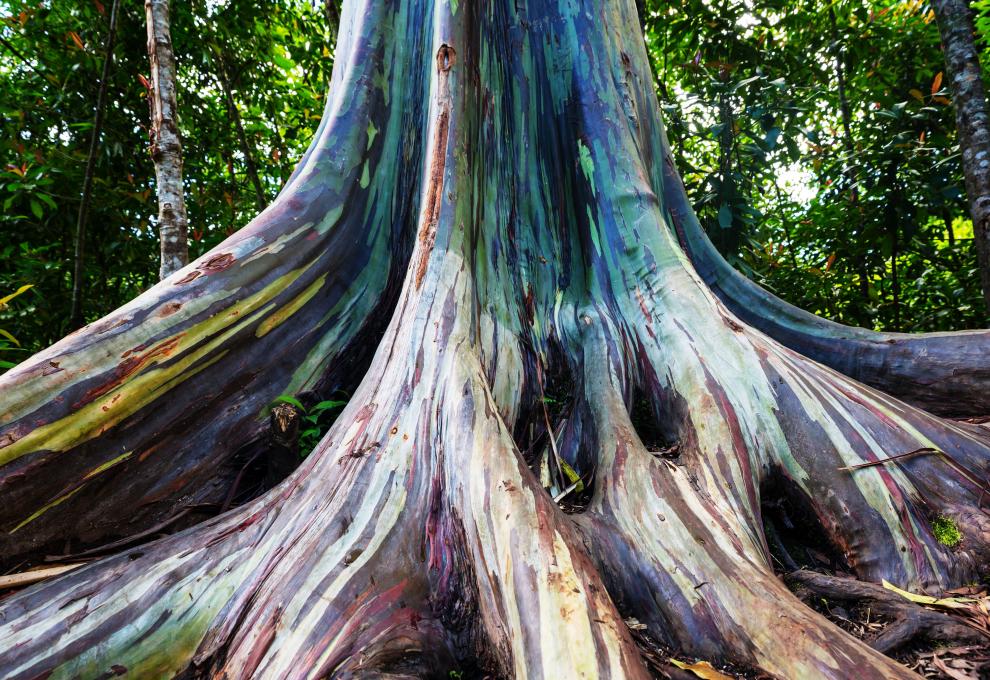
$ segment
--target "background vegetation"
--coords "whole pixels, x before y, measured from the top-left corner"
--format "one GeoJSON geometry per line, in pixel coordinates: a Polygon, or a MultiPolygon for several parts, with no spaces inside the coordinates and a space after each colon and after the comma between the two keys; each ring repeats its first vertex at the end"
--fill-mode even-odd
{"type": "MultiPolygon", "coordinates": [[[[840,1],[812,0],[646,0],[639,6],[670,136],[693,201],[713,241],[738,268],[793,303],[841,322],[888,330],[946,330],[990,325],[981,300],[956,144],[954,116],[944,82],[938,32],[929,6],[919,0],[840,1]]],[[[179,71],[179,118],[183,137],[191,256],[198,256],[240,227],[274,197],[306,147],[318,121],[332,65],[338,6],[335,0],[187,0],[173,3],[172,33],[179,71]]],[[[108,24],[109,0],[0,0],[0,300],[31,284],[0,307],[0,361],[15,361],[68,333],[73,237],[108,24]]],[[[148,153],[146,83],[148,69],[143,3],[123,2],[121,10],[87,244],[85,318],[91,322],[155,283],[158,255],[153,167],[148,153]]],[[[990,0],[980,0],[978,29],[984,39],[990,29],[990,0]]]]}
{"type": "MultiPolygon", "coordinates": [[[[693,0],[644,3],[641,16],[673,147],[690,195],[713,242],[739,269],[792,303],[843,323],[894,331],[944,330],[986,326],[989,318],[981,297],[957,146],[954,113],[946,86],[938,31],[930,5],[920,0],[835,1],[821,0],[693,0]]],[[[982,48],[990,25],[990,1],[975,2],[982,48]]]]}

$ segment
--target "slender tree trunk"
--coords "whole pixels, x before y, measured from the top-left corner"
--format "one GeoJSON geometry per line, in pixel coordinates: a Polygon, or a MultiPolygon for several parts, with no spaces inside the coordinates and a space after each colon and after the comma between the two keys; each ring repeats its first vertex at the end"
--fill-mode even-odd
{"type": "Polygon", "coordinates": [[[327,30],[331,37],[335,36],[340,24],[340,0],[324,0],[323,4],[324,16],[327,30]]]}
{"type": "Polygon", "coordinates": [[[839,96],[841,119],[844,134],[843,143],[850,157],[855,153],[851,120],[851,109],[848,98],[845,71],[842,59],[843,48],[840,39],[834,6],[830,5],[828,10],[832,37],[832,44],[831,49],[835,66],[837,90],[839,96]]]}
{"type": "Polygon", "coordinates": [[[109,76],[115,42],[119,0],[114,0],[111,9],[108,31],[105,46],[105,54],[95,112],[89,152],[87,158],[81,200],[76,223],[73,265],[73,282],[69,326],[75,328],[83,324],[83,297],[85,262],[85,248],[86,228],[92,196],[92,188],[104,117],[109,76]]]}
{"type": "Polygon", "coordinates": [[[719,188],[717,193],[718,213],[713,229],[720,252],[724,255],[733,257],[737,256],[741,237],[738,223],[735,217],[735,208],[737,188],[733,173],[732,155],[735,142],[734,115],[728,94],[721,94],[719,104],[719,117],[722,127],[719,137],[719,188]],[[723,224],[725,214],[723,210],[728,210],[728,225],[723,224]]]}
{"type": "Polygon", "coordinates": [[[257,208],[260,211],[267,207],[267,199],[258,172],[255,157],[243,126],[242,118],[232,93],[230,78],[227,68],[223,61],[222,57],[217,57],[218,69],[217,79],[221,87],[229,114],[232,120],[240,149],[244,157],[247,176],[255,191],[257,208]]]}
{"type": "MultiPolygon", "coordinates": [[[[843,172],[849,184],[848,194],[851,207],[857,215],[859,225],[864,222],[863,209],[859,202],[858,192],[856,184],[856,173],[853,166],[856,151],[852,127],[852,118],[851,107],[848,99],[845,69],[843,62],[843,47],[839,31],[834,5],[830,4],[828,9],[832,41],[831,50],[835,67],[836,83],[840,106],[840,117],[843,129],[842,142],[847,154],[843,172]]],[[[869,269],[865,260],[858,263],[858,276],[861,297],[865,304],[870,299],[870,278],[869,269]]]]}
{"type": "Polygon", "coordinates": [[[894,317],[893,327],[895,331],[901,331],[901,309],[900,286],[898,266],[899,248],[899,236],[896,223],[891,227],[892,241],[892,247],[890,259],[892,286],[891,286],[894,317]]]}
{"type": "Polygon", "coordinates": [[[990,312],[990,118],[969,3],[964,0],[935,0],[932,4],[939,28],[955,109],[964,176],[970,211],[974,227],[974,242],[985,301],[990,312]]]}
{"type": "MultiPolygon", "coordinates": [[[[678,236],[697,224],[673,180],[635,4],[508,0],[487,3],[354,0],[345,5],[329,104],[313,145],[279,197],[256,221],[193,264],[184,278],[162,282],[119,311],[0,377],[0,556],[27,560],[69,539],[85,544],[162,525],[146,508],[155,505],[169,522],[224,486],[223,466],[281,392],[306,397],[348,372],[356,379],[350,402],[313,452],[289,478],[257,499],[170,537],[101,560],[0,601],[0,673],[11,679],[108,676],[280,678],[447,677],[451,672],[519,678],[650,678],[626,621],[634,616],[651,636],[683,654],[786,678],[914,678],[913,673],[832,625],[794,596],[772,572],[762,505],[787,492],[856,578],[935,591],[977,578],[990,556],[990,518],[980,503],[990,465],[990,437],[984,428],[945,421],[851,380],[749,327],[719,299],[682,251],[678,236]],[[532,469],[551,456],[586,482],[583,512],[567,515],[532,469]],[[549,376],[558,376],[571,397],[553,420],[545,407],[549,376]],[[938,542],[932,524],[936,516],[951,518],[964,538],[953,550],[938,542]],[[649,453],[652,435],[677,446],[677,462],[649,453]],[[636,393],[647,405],[646,423],[631,419],[636,393]],[[537,448],[525,442],[536,428],[553,434],[537,448]],[[899,456],[925,447],[945,454],[899,456]]],[[[912,359],[928,366],[927,344],[912,359]]]]}
{"type": "Polygon", "coordinates": [[[151,118],[151,155],[155,164],[159,211],[158,225],[160,237],[161,253],[160,278],[164,279],[188,264],[187,222],[182,175],[182,147],[176,119],[177,106],[176,95],[176,68],[170,33],[168,0],[145,0],[145,7],[148,35],[148,51],[151,67],[151,89],[149,93],[149,103],[151,118]]]}

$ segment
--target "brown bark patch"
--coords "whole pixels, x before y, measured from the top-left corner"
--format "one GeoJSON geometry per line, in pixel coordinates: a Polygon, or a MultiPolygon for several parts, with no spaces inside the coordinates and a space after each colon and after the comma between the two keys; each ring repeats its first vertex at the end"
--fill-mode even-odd
{"type": "Polygon", "coordinates": [[[181,334],[174,337],[167,339],[141,355],[129,357],[122,362],[113,373],[113,378],[108,382],[94,388],[85,393],[82,398],[73,404],[73,408],[77,409],[104,395],[123,384],[127,379],[139,371],[153,359],[160,356],[166,358],[171,355],[182,336],[181,334]]]}
{"type": "Polygon", "coordinates": [[[180,310],[182,306],[182,304],[178,302],[170,302],[163,307],[158,314],[159,317],[166,317],[171,315],[180,310]]]}
{"type": "Polygon", "coordinates": [[[201,272],[198,270],[194,270],[188,274],[180,279],[174,282],[174,285],[180,285],[185,284],[191,282],[200,276],[201,272]]]}
{"type": "Polygon", "coordinates": [[[232,266],[235,261],[235,259],[233,255],[229,253],[222,253],[212,257],[203,264],[201,268],[202,269],[210,273],[215,273],[220,272],[232,266]]]}
{"type": "Polygon", "coordinates": [[[445,73],[453,67],[456,56],[455,50],[450,46],[444,43],[439,49],[437,55],[437,67],[439,72],[445,73]]]}
{"type": "Polygon", "coordinates": [[[448,141],[450,109],[447,99],[447,74],[453,66],[456,54],[453,48],[445,44],[440,47],[437,56],[437,67],[440,74],[440,98],[444,100],[443,107],[438,116],[426,199],[422,215],[423,225],[419,232],[418,239],[422,246],[422,250],[416,271],[415,285],[417,290],[421,287],[435,240],[436,228],[441,208],[448,141]]]}

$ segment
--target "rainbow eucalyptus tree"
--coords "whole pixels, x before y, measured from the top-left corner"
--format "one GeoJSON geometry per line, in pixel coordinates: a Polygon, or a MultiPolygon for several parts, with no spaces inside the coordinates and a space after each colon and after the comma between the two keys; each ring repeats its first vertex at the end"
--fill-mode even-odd
{"type": "Polygon", "coordinates": [[[976,579],[990,556],[990,518],[984,508],[990,437],[982,427],[932,416],[987,413],[986,335],[886,336],[836,326],[795,311],[731,274],[700,234],[667,151],[634,2],[535,0],[354,0],[345,4],[328,106],[312,146],[276,202],[239,233],[111,315],[75,333],[3,376],[0,415],[0,553],[9,567],[50,554],[77,552],[193,516],[197,508],[228,505],[247,460],[265,460],[267,408],[280,393],[315,399],[341,388],[353,391],[348,405],[312,454],[286,480],[253,500],[154,542],[99,560],[0,601],[0,668],[4,677],[333,677],[439,675],[471,668],[506,677],[649,677],[625,620],[635,616],[655,640],[694,657],[733,662],[784,678],[910,677],[909,671],[834,626],[800,602],[774,574],[762,509],[783,498],[802,512],[848,571],[865,581],[888,580],[906,589],[936,590],[976,579]],[[565,515],[540,480],[551,466],[585,483],[580,511],[565,515]],[[956,523],[963,540],[950,549],[934,536],[937,517],[956,523]],[[550,388],[570,395],[562,409],[545,407],[550,388]]]}

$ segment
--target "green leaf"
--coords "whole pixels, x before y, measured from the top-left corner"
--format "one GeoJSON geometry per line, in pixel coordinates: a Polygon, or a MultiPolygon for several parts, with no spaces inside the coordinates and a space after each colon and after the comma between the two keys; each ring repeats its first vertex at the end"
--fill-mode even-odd
{"type": "Polygon", "coordinates": [[[299,409],[305,413],[306,409],[302,403],[296,398],[290,395],[279,395],[273,402],[273,404],[282,403],[287,403],[299,409]]]}
{"type": "Polygon", "coordinates": [[[272,56],[274,63],[281,68],[286,71],[291,70],[295,67],[295,63],[289,59],[275,51],[272,56]]]}
{"type": "Polygon", "coordinates": [[[772,127],[768,132],[765,138],[765,143],[771,150],[775,148],[777,144],[782,131],[779,127],[772,127]]]}
{"type": "Polygon", "coordinates": [[[25,284],[13,293],[2,298],[0,298],[0,307],[4,306],[11,300],[22,294],[33,287],[33,284],[25,284]]]}
{"type": "Polygon", "coordinates": [[[344,406],[348,403],[346,401],[332,400],[327,400],[317,403],[310,411],[318,413],[327,410],[344,406]]]}
{"type": "Polygon", "coordinates": [[[15,340],[17,339],[7,331],[3,329],[0,329],[0,335],[10,340],[15,345],[19,347],[20,345],[19,341],[15,340]]]}

